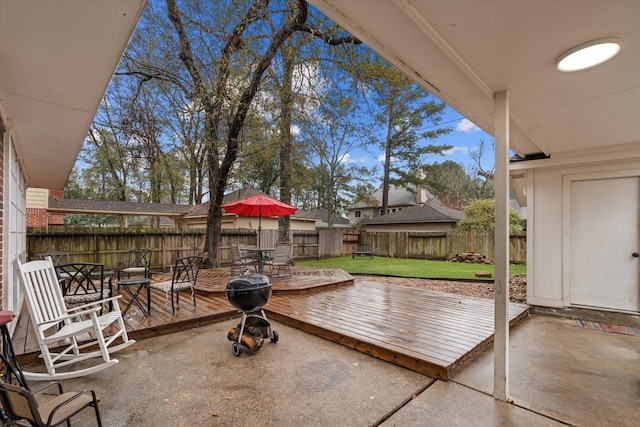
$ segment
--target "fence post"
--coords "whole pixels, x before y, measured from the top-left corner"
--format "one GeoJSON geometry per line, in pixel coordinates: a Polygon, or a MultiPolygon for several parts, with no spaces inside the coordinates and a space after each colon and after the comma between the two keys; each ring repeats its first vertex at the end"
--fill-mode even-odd
{"type": "Polygon", "coordinates": [[[99,263],[100,252],[99,251],[99,236],[96,234],[95,233],[93,237],[94,243],[94,263],[99,263]]]}

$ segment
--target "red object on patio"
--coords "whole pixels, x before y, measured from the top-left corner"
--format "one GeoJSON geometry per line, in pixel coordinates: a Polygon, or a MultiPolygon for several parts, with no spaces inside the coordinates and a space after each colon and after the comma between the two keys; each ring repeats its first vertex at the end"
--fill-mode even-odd
{"type": "Polygon", "coordinates": [[[264,195],[256,195],[245,199],[221,205],[221,206],[226,212],[239,214],[245,216],[278,216],[291,215],[295,213],[297,209],[294,207],[264,195]]]}
{"type": "MultiPolygon", "coordinates": [[[[259,217],[258,238],[260,238],[261,224],[261,220],[262,216],[283,216],[295,214],[297,208],[284,203],[265,195],[256,195],[245,199],[221,205],[226,212],[233,213],[244,216],[255,216],[259,217]]],[[[260,239],[257,246],[260,248],[260,239]]]]}

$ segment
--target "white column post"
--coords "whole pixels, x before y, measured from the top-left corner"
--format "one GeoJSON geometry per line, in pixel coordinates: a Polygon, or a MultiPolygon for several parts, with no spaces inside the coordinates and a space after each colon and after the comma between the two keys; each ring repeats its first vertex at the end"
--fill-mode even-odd
{"type": "Polygon", "coordinates": [[[508,314],[509,294],[509,172],[509,121],[510,111],[508,90],[494,94],[495,108],[495,176],[495,280],[494,284],[495,312],[494,319],[495,323],[494,332],[494,398],[505,401],[509,398],[508,380],[509,368],[509,318],[508,314]]]}

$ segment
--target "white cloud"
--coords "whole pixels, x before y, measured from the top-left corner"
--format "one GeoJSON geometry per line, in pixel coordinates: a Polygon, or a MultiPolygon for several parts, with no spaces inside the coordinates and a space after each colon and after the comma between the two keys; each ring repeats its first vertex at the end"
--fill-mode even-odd
{"type": "Polygon", "coordinates": [[[358,157],[354,157],[349,154],[351,153],[345,153],[340,160],[341,163],[346,164],[353,164],[355,163],[366,164],[370,161],[370,157],[364,156],[358,157]]]}
{"type": "Polygon", "coordinates": [[[349,153],[345,153],[340,160],[340,163],[347,164],[353,163],[357,161],[351,157],[349,153]]]}
{"type": "Polygon", "coordinates": [[[292,125],[290,129],[291,135],[296,136],[297,136],[300,134],[301,130],[299,126],[297,125],[292,125]]]}
{"type": "Polygon", "coordinates": [[[464,119],[457,123],[455,130],[459,132],[467,133],[471,133],[480,131],[481,129],[477,126],[467,119],[464,119]]]}
{"type": "Polygon", "coordinates": [[[470,151],[468,147],[460,146],[454,146],[454,147],[450,149],[443,152],[444,155],[449,156],[456,155],[454,154],[459,153],[465,155],[469,154],[470,151]]]}
{"type": "MultiPolygon", "coordinates": [[[[376,160],[382,163],[386,162],[385,161],[385,154],[384,152],[380,154],[376,157],[376,160]]],[[[391,156],[390,161],[393,162],[397,160],[397,158],[393,156],[391,156]]]]}

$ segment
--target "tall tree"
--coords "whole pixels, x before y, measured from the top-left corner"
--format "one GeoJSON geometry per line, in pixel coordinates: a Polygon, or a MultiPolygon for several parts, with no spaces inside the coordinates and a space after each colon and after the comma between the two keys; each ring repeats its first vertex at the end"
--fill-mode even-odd
{"type": "MultiPolygon", "coordinates": [[[[293,8],[286,10],[279,28],[272,34],[265,33],[261,35],[267,42],[250,50],[254,60],[243,79],[236,78],[234,82],[230,81],[233,59],[239,54],[245,61],[251,41],[262,38],[248,31],[249,27],[254,28],[268,11],[269,0],[256,0],[248,7],[228,34],[223,38],[224,42],[217,61],[217,74],[212,81],[207,81],[205,72],[200,68],[209,62],[198,57],[192,47],[193,34],[187,31],[183,16],[175,0],[167,0],[167,10],[168,16],[174,27],[179,41],[179,57],[190,78],[190,90],[195,98],[202,104],[205,115],[205,135],[208,171],[211,195],[207,223],[207,232],[205,246],[211,263],[217,265],[222,212],[221,205],[231,171],[237,157],[240,134],[252,102],[258,90],[264,73],[282,44],[296,29],[298,25],[304,24],[308,15],[308,6],[304,0],[296,1],[293,8]],[[231,120],[223,130],[223,121],[228,116],[231,120]],[[232,97],[232,84],[237,95],[232,97]],[[223,146],[218,143],[224,141],[223,146]]],[[[206,32],[200,32],[200,36],[204,36],[206,32]]]]}
{"type": "MultiPolygon", "coordinates": [[[[185,99],[184,94],[172,85],[160,84],[167,106],[165,119],[171,133],[172,157],[174,164],[169,170],[174,173],[179,174],[185,179],[188,184],[186,204],[201,204],[204,200],[207,177],[205,163],[205,152],[202,137],[204,126],[202,108],[198,105],[185,99]],[[187,174],[181,173],[185,170],[187,174]]],[[[177,196],[178,190],[170,193],[177,196]]]]}
{"type": "Polygon", "coordinates": [[[424,165],[422,169],[426,178],[427,187],[434,196],[444,205],[454,209],[460,209],[471,201],[477,199],[476,194],[476,181],[469,176],[461,165],[455,162],[449,160],[442,163],[436,163],[428,165],[424,165]]]}
{"type": "Polygon", "coordinates": [[[333,227],[333,218],[336,213],[341,213],[346,207],[345,194],[350,191],[352,182],[366,179],[372,173],[367,168],[361,167],[349,161],[349,154],[365,145],[369,131],[368,127],[360,119],[360,105],[343,95],[343,88],[337,86],[332,90],[328,91],[317,103],[317,107],[305,120],[301,121],[302,130],[301,135],[305,144],[314,155],[312,159],[316,178],[316,191],[318,195],[319,207],[327,211],[329,219],[329,227],[333,227]]]}
{"type": "MultiPolygon", "coordinates": [[[[328,62],[332,67],[337,63],[335,46],[357,45],[362,44],[358,39],[350,35],[343,35],[342,30],[321,14],[310,17],[313,24],[303,24],[298,26],[298,36],[289,37],[281,46],[282,70],[279,88],[279,142],[280,156],[279,160],[280,168],[280,200],[291,205],[292,195],[292,163],[295,148],[291,131],[295,106],[304,102],[296,102],[295,95],[301,97],[314,86],[313,78],[314,72],[305,71],[319,66],[321,57],[329,58],[328,62]],[[319,43],[317,49],[309,48],[309,43],[315,39],[320,39],[324,43],[319,43]],[[326,54],[323,49],[329,50],[326,54]]],[[[279,239],[284,240],[289,240],[290,228],[290,216],[279,217],[279,239]]],[[[295,0],[287,0],[290,8],[295,0]]]]}
{"type": "Polygon", "coordinates": [[[425,142],[435,140],[440,136],[451,132],[451,127],[437,127],[442,118],[445,105],[437,101],[404,74],[375,56],[365,67],[365,79],[373,90],[372,97],[379,109],[376,119],[385,135],[377,141],[384,154],[382,214],[386,214],[388,207],[388,193],[391,185],[401,186],[413,191],[418,187],[425,187],[425,177],[418,174],[428,155],[441,154],[452,147],[444,145],[435,145],[425,142]],[[423,130],[425,120],[430,130],[423,130]]]}
{"type": "Polygon", "coordinates": [[[483,139],[480,139],[479,144],[471,149],[470,156],[473,161],[473,165],[471,169],[473,175],[477,176],[475,183],[475,199],[485,199],[494,198],[495,194],[494,175],[494,167],[489,170],[485,170],[483,166],[483,159],[487,149],[487,145],[483,139]]]}

